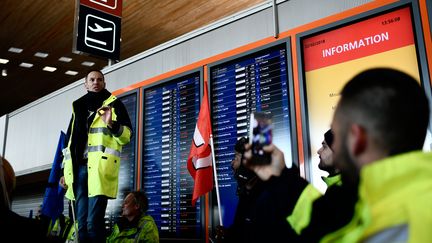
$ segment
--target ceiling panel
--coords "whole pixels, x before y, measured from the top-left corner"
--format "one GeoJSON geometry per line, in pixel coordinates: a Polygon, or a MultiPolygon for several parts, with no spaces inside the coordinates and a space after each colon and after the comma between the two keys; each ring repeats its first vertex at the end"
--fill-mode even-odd
{"type": "MultiPolygon", "coordinates": [[[[6,64],[0,64],[0,69],[7,71],[7,76],[0,76],[1,87],[0,92],[0,116],[13,111],[35,100],[82,78],[89,69],[102,69],[108,64],[108,60],[86,55],[80,55],[72,53],[75,6],[75,1],[69,0],[19,0],[0,0],[0,58],[11,60],[6,64]],[[52,66],[58,69],[53,72],[41,71],[44,66],[52,66]],[[34,57],[35,52],[49,53],[47,58],[34,57]],[[21,53],[14,53],[7,51],[11,47],[24,49],[21,53]],[[65,63],[58,60],[62,56],[72,58],[71,62],[65,63]],[[95,62],[92,68],[81,65],[83,61],[95,62]],[[64,74],[68,70],[77,71],[79,75],[71,76],[64,74]],[[23,62],[33,64],[32,68],[25,68],[18,65],[23,62]]],[[[263,0],[123,0],[122,37],[120,59],[123,60],[170,40],[225,17],[263,2],[263,0]]]]}

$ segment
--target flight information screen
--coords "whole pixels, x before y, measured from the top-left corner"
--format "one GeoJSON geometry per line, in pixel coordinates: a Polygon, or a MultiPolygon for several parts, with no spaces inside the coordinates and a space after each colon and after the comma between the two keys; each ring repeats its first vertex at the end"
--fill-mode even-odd
{"type": "Polygon", "coordinates": [[[149,199],[149,208],[148,213],[154,218],[159,229],[160,238],[182,238],[197,239],[202,237],[202,221],[199,201],[194,208],[191,203],[193,188],[193,180],[187,169],[187,161],[200,105],[200,72],[193,73],[171,80],[144,90],[144,124],[143,187],[149,199]]]}
{"type": "Polygon", "coordinates": [[[228,226],[232,224],[238,199],[236,195],[237,184],[234,178],[231,163],[234,157],[234,146],[239,137],[248,136],[249,128],[250,112],[257,111],[268,113],[272,115],[273,127],[273,143],[284,151],[286,164],[290,166],[292,160],[291,139],[291,119],[289,97],[287,67],[287,51],[286,44],[284,43],[210,67],[210,91],[213,129],[216,161],[224,225],[228,226]]]}
{"type": "Polygon", "coordinates": [[[137,94],[136,92],[129,94],[118,98],[120,99],[124,105],[128,113],[132,126],[133,134],[130,142],[122,148],[120,169],[119,174],[119,189],[118,194],[116,199],[112,200],[108,200],[107,211],[105,215],[109,222],[107,226],[110,230],[117,219],[121,214],[121,206],[124,199],[127,193],[134,190],[135,174],[136,148],[136,139],[137,109],[137,94]]]}

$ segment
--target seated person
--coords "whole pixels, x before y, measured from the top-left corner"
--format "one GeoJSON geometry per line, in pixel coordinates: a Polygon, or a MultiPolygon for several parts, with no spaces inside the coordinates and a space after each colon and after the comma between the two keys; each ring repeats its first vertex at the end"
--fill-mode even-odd
{"type": "Polygon", "coordinates": [[[144,193],[139,191],[135,191],[128,194],[124,200],[122,207],[122,216],[119,220],[114,226],[112,234],[107,238],[107,242],[138,242],[155,243],[159,242],[159,236],[158,229],[153,219],[150,215],[146,215],[146,211],[148,210],[148,199],[144,193]]]}

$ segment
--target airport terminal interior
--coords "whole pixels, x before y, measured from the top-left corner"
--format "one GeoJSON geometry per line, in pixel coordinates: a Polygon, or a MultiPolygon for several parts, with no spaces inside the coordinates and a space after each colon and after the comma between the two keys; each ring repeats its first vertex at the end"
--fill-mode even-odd
{"type": "MultiPolygon", "coordinates": [[[[330,127],[342,87],[354,76],[364,70],[376,67],[393,68],[409,74],[419,82],[428,99],[432,101],[432,0],[236,0],[150,0],[146,1],[126,0],[25,1],[1,0],[0,65],[2,87],[0,94],[0,155],[7,159],[15,170],[16,182],[11,209],[21,216],[33,218],[46,199],[47,188],[58,188],[57,181],[49,181],[57,167],[61,164],[64,154],[57,158],[62,133],[67,133],[72,111],[72,102],[86,94],[85,75],[92,70],[101,70],[105,78],[106,88],[124,104],[131,122],[131,140],[121,150],[116,199],[109,199],[105,215],[105,227],[110,231],[121,214],[123,201],[129,192],[136,190],[145,192],[149,201],[148,214],[152,216],[157,226],[160,242],[218,242],[217,229],[222,225],[227,228],[234,223],[238,202],[238,183],[232,168],[236,143],[241,137],[253,137],[252,123],[257,114],[271,115],[271,140],[283,153],[286,168],[294,169],[322,194],[328,187],[321,178],[329,173],[319,169],[321,157],[317,152],[322,145],[323,135],[330,127]],[[198,148],[196,132],[207,117],[212,140],[206,165],[196,163],[197,157],[191,157],[193,148],[198,148]],[[190,172],[191,161],[200,168],[209,169],[210,191],[193,200],[194,190],[200,182],[190,172]]],[[[422,150],[432,151],[432,136],[429,128],[422,150]]],[[[62,198],[63,213],[72,218],[69,199],[62,198]]]]}

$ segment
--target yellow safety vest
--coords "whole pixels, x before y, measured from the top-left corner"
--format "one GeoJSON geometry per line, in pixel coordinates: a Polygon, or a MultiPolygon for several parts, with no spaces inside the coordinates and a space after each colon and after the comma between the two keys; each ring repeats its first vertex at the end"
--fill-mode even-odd
{"type": "MultiPolygon", "coordinates": [[[[288,216],[287,219],[288,222],[297,234],[300,234],[302,230],[308,226],[311,219],[313,202],[317,199],[322,196],[322,193],[315,188],[312,184],[309,184],[303,191],[298,199],[294,208],[291,215],[288,216]]],[[[341,185],[342,183],[340,174],[330,177],[322,177],[323,181],[327,184],[328,187],[335,185],[341,185]]]]}
{"type": "MultiPolygon", "coordinates": [[[[126,126],[121,125],[118,134],[112,134],[107,126],[98,113],[96,113],[95,117],[89,129],[87,146],[88,152],[88,196],[93,197],[99,195],[104,195],[110,198],[115,198],[118,191],[118,177],[120,166],[120,158],[122,146],[130,142],[131,130],[126,126]]],[[[65,182],[68,186],[65,196],[70,200],[74,200],[73,185],[74,178],[73,173],[72,157],[70,153],[70,148],[75,119],[75,111],[73,111],[73,118],[71,134],[68,145],[64,152],[64,172],[65,182]]],[[[118,98],[112,95],[103,102],[103,106],[108,106],[118,98]]],[[[113,107],[112,110],[112,120],[116,122],[117,116],[113,107]]]]}
{"type": "Polygon", "coordinates": [[[138,242],[155,243],[159,243],[159,234],[157,226],[153,218],[149,215],[142,215],[136,227],[123,229],[121,232],[117,224],[114,225],[113,231],[106,241],[108,243],[127,243],[138,242]]]}
{"type": "Polygon", "coordinates": [[[432,153],[426,153],[419,151],[394,156],[368,165],[362,169],[360,176],[359,195],[359,200],[356,205],[354,216],[350,223],[337,231],[329,234],[322,239],[321,242],[357,242],[366,240],[390,229],[403,225],[407,225],[408,232],[407,236],[408,242],[413,243],[430,242],[432,238],[432,153]]]}

